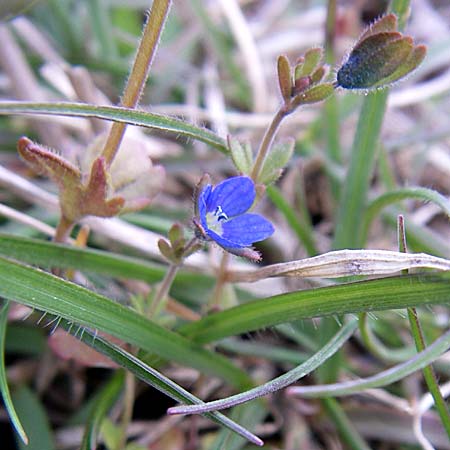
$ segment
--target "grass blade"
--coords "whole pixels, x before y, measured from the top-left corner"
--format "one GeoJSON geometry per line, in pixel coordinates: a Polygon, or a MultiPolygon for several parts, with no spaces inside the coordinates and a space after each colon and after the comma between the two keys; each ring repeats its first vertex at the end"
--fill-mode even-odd
{"type": "Polygon", "coordinates": [[[236,405],[243,403],[282,389],[297,381],[310,373],[318,367],[325,361],[339,350],[342,346],[351,336],[357,327],[357,320],[353,319],[343,326],[333,338],[324,346],[306,361],[295,368],[276,378],[262,385],[242,393],[237,394],[227,398],[209,402],[202,405],[172,407],[168,411],[169,414],[195,414],[229,408],[236,405]]]}
{"type": "Polygon", "coordinates": [[[66,319],[82,326],[102,331],[149,352],[190,367],[194,367],[203,372],[216,375],[227,380],[235,386],[245,386],[249,381],[247,375],[237,368],[226,358],[195,345],[187,339],[150,321],[132,310],[75,284],[65,281],[45,272],[10,261],[0,257],[0,296],[66,319]]]}
{"type": "Polygon", "coordinates": [[[295,395],[299,395],[303,397],[315,397],[340,396],[351,395],[366,389],[382,387],[400,380],[430,364],[450,348],[450,331],[448,331],[424,350],[409,360],[405,362],[392,367],[371,377],[327,385],[307,386],[302,386],[289,388],[289,393],[295,395]]]}
{"type": "Polygon", "coordinates": [[[21,450],[55,450],[55,445],[49,421],[44,408],[36,394],[26,386],[22,386],[17,391],[13,392],[13,400],[18,414],[21,418],[24,427],[29,438],[29,443],[26,445],[19,441],[17,447],[21,450]]]}
{"type": "MultiPolygon", "coordinates": [[[[202,401],[136,357],[123,349],[111,343],[88,330],[79,335],[73,331],[72,323],[64,319],[60,322],[60,326],[70,332],[83,342],[103,354],[107,356],[122,367],[128,370],[138,378],[177,401],[189,404],[197,404],[202,403],[202,401]]],[[[211,413],[206,413],[205,416],[239,434],[251,442],[257,445],[262,445],[262,441],[257,437],[244,428],[220,413],[213,412],[211,413]]]]}
{"type": "Polygon", "coordinates": [[[194,323],[187,325],[180,331],[185,335],[192,337],[197,342],[209,342],[233,335],[239,334],[299,319],[345,314],[352,314],[367,311],[378,311],[392,309],[399,309],[412,306],[416,307],[435,304],[448,304],[450,300],[450,271],[441,273],[425,273],[378,279],[287,293],[246,303],[218,313],[212,314],[194,323]]]}
{"type": "Polygon", "coordinates": [[[2,394],[3,401],[13,426],[21,440],[26,446],[29,443],[27,435],[21,423],[12,401],[8,386],[5,363],[5,343],[7,322],[9,307],[9,302],[7,299],[2,306],[0,313],[0,390],[2,394]]]}
{"type": "Polygon", "coordinates": [[[8,102],[0,101],[0,114],[35,114],[65,116],[76,117],[91,117],[145,127],[173,133],[201,141],[211,146],[224,153],[228,153],[228,149],[225,141],[214,133],[206,129],[199,128],[182,120],[144,111],[114,106],[97,106],[88,104],[63,102],[57,103],[13,102],[8,102]]]}
{"type": "Polygon", "coordinates": [[[376,152],[378,147],[378,141],[385,110],[388,91],[385,90],[369,94],[365,100],[359,119],[356,133],[352,148],[350,166],[347,173],[340,203],[337,209],[338,213],[333,246],[334,249],[349,248],[358,248],[363,246],[362,238],[361,219],[364,215],[369,185],[375,165],[376,152]]]}
{"type": "Polygon", "coordinates": [[[107,383],[100,393],[92,409],[81,445],[80,450],[88,450],[95,449],[97,445],[98,436],[100,432],[100,428],[103,420],[116,401],[123,388],[124,380],[124,373],[120,371],[107,383]]]}

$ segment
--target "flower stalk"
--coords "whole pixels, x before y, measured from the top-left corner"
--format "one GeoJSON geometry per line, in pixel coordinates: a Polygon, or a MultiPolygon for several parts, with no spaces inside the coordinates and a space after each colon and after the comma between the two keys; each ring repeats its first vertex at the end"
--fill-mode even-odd
{"type": "MultiPolygon", "coordinates": [[[[123,93],[121,106],[131,108],[136,107],[142,94],[156,51],[159,40],[167,18],[171,4],[171,0],[154,0],[151,9],[144,27],[143,35],[140,42],[136,57],[123,93]]],[[[123,123],[115,122],[112,126],[107,140],[102,153],[108,167],[111,165],[117,153],[126,130],[127,124],[123,123]]]]}

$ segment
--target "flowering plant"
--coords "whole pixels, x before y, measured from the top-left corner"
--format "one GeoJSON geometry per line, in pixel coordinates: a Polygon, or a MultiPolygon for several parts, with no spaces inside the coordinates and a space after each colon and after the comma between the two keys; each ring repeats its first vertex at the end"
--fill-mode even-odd
{"type": "Polygon", "coordinates": [[[213,188],[211,184],[206,184],[201,190],[196,201],[196,207],[197,217],[193,219],[197,229],[196,236],[201,239],[214,241],[228,252],[254,260],[260,260],[260,254],[249,247],[255,242],[261,241],[271,236],[274,231],[273,225],[261,215],[247,212],[255,201],[256,193],[254,182],[249,177],[243,176],[237,176],[224,181],[213,188]]]}

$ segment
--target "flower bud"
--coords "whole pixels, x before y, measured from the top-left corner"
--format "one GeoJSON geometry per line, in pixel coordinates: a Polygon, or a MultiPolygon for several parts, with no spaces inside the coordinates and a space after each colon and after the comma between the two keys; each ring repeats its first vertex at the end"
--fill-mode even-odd
{"type": "Polygon", "coordinates": [[[354,90],[363,89],[384,88],[406,76],[418,67],[425,57],[426,47],[422,45],[415,46],[412,38],[397,31],[397,19],[395,15],[390,14],[381,18],[364,32],[337,73],[337,79],[336,86],[354,90]]]}

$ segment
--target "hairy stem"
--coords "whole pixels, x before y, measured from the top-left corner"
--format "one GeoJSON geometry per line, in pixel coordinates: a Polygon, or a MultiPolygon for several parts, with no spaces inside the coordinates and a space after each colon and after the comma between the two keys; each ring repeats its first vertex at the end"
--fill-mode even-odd
{"type": "MultiPolygon", "coordinates": [[[[152,318],[158,309],[161,304],[167,297],[176,275],[182,263],[177,264],[171,264],[163,279],[160,284],[156,294],[149,308],[148,313],[148,317],[152,318]]],[[[184,248],[184,254],[188,254],[192,247],[197,244],[198,240],[195,236],[188,242],[184,248]]]]}
{"type": "Polygon", "coordinates": [[[286,105],[282,105],[274,117],[270,125],[266,131],[258,151],[255,161],[251,176],[251,177],[256,183],[260,174],[265,160],[269,152],[271,145],[278,130],[283,120],[290,111],[286,107],[286,105]]]}
{"type": "Polygon", "coordinates": [[[75,225],[74,222],[70,221],[63,215],[61,215],[59,222],[56,229],[54,238],[53,239],[54,242],[65,243],[67,240],[74,225],[75,225]]]}
{"type": "MultiPolygon", "coordinates": [[[[131,108],[136,107],[142,94],[148,75],[153,60],[155,55],[158,42],[169,12],[171,0],[154,0],[151,9],[150,13],[144,27],[143,35],[128,79],[123,93],[121,106],[131,108]]],[[[111,165],[118,150],[126,129],[127,123],[116,123],[112,125],[111,130],[104,148],[103,152],[107,165],[111,165]]]]}

